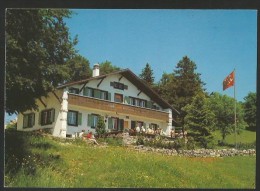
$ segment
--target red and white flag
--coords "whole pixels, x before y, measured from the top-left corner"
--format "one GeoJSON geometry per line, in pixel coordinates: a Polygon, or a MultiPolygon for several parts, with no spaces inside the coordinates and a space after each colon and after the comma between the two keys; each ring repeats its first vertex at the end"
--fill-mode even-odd
{"type": "Polygon", "coordinates": [[[223,84],[223,91],[228,88],[232,86],[234,86],[235,82],[235,76],[234,71],[231,73],[224,79],[223,84]]]}

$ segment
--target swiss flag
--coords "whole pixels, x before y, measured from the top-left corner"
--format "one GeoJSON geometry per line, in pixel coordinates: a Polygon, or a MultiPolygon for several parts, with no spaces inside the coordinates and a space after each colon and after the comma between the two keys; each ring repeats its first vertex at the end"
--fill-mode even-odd
{"type": "Polygon", "coordinates": [[[224,79],[223,84],[223,91],[228,88],[232,86],[234,86],[235,80],[234,75],[235,77],[234,71],[231,73],[224,79]]]}

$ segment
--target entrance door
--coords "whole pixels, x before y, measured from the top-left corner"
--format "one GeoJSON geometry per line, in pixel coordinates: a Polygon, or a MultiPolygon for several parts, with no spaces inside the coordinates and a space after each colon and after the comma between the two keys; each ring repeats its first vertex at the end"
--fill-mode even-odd
{"type": "Polygon", "coordinates": [[[128,121],[124,121],[124,129],[128,129],[129,128],[128,123],[128,121]]]}

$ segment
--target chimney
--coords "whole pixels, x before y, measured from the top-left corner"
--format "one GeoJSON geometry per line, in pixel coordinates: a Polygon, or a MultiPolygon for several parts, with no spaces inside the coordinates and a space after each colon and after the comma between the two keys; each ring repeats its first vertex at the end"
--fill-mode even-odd
{"type": "Polygon", "coordinates": [[[99,76],[99,64],[95,63],[97,64],[94,64],[92,77],[96,77],[99,76]]]}

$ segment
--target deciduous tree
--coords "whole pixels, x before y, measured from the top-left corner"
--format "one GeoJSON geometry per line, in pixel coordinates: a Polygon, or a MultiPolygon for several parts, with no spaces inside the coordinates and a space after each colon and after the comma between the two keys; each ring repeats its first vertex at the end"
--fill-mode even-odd
{"type": "Polygon", "coordinates": [[[245,100],[243,104],[244,112],[244,119],[248,126],[248,129],[256,131],[256,110],[257,112],[256,103],[256,93],[251,92],[243,99],[245,100]]]}
{"type": "Polygon", "coordinates": [[[7,9],[6,14],[6,97],[6,110],[9,114],[17,112],[21,112],[31,108],[38,109],[35,103],[35,99],[47,95],[47,92],[51,91],[59,84],[65,82],[69,79],[71,74],[69,64],[66,62],[75,55],[75,51],[74,47],[77,42],[77,38],[71,39],[68,28],[63,19],[71,16],[72,12],[64,9],[7,9]]]}
{"type": "Polygon", "coordinates": [[[100,75],[108,74],[113,72],[121,70],[120,69],[120,68],[116,66],[113,66],[111,62],[110,61],[107,61],[103,62],[99,64],[100,70],[100,75]]]}
{"type": "MultiPolygon", "coordinates": [[[[224,142],[227,135],[228,135],[234,132],[234,113],[235,115],[234,106],[234,98],[232,98],[226,95],[222,95],[219,93],[215,92],[214,91],[209,98],[209,105],[212,112],[214,112],[216,119],[216,128],[220,130],[222,138],[222,142],[224,142]]],[[[243,119],[243,110],[242,106],[238,101],[237,103],[237,113],[237,133],[241,133],[240,132],[239,130],[245,128],[245,123],[243,119]]]]}
{"type": "Polygon", "coordinates": [[[69,81],[76,81],[89,78],[92,76],[92,71],[90,67],[89,61],[87,59],[80,55],[77,55],[72,58],[73,59],[68,60],[68,64],[70,68],[70,76],[69,81]]]}

